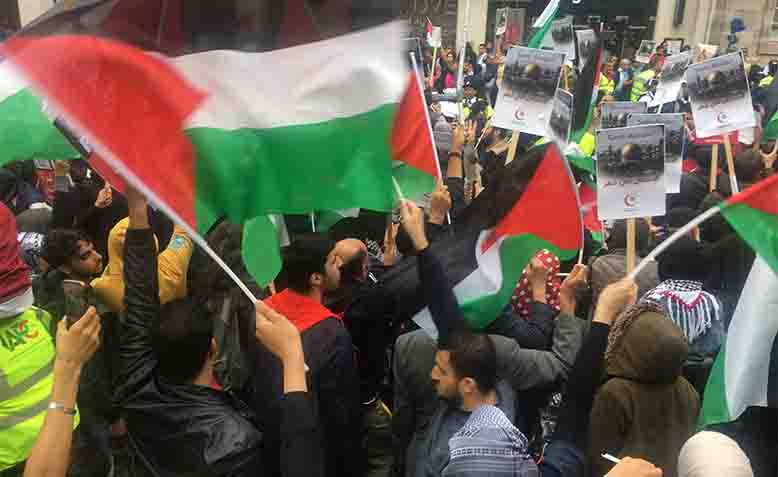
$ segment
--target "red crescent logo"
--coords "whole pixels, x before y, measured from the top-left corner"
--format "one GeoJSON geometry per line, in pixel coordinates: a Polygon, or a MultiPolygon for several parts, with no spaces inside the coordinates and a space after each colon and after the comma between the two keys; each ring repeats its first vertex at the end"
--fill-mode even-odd
{"type": "Polygon", "coordinates": [[[630,194],[626,194],[624,198],[624,204],[628,207],[634,207],[637,201],[637,199],[634,195],[630,194]]]}

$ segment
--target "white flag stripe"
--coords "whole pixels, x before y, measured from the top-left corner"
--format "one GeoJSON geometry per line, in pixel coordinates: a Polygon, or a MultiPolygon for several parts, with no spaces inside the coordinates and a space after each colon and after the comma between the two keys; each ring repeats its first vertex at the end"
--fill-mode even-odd
{"type": "Polygon", "coordinates": [[[769,266],[762,258],[757,256],[747,280],[733,316],[727,335],[725,361],[725,378],[726,398],[730,415],[733,419],[741,415],[748,406],[766,406],[771,353],[778,329],[778,278],[769,266]]]}
{"type": "Polygon", "coordinates": [[[392,22],[381,26],[311,44],[262,53],[216,50],[173,58],[169,61],[190,81],[209,95],[203,105],[189,118],[187,127],[206,127],[230,130],[245,128],[261,129],[319,123],[369,112],[387,104],[398,103],[406,89],[408,81],[407,59],[403,53],[403,39],[406,30],[401,22],[392,22]]]}

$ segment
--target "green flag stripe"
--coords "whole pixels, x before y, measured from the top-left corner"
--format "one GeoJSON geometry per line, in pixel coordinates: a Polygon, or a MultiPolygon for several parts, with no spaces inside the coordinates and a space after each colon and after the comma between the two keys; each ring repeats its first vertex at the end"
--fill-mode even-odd
{"type": "Polygon", "coordinates": [[[51,120],[43,113],[40,100],[28,90],[22,90],[0,102],[0,166],[17,160],[32,159],[41,159],[56,160],[77,158],[79,154],[53,124],[51,120]]]}
{"type": "Polygon", "coordinates": [[[778,216],[761,211],[742,203],[736,203],[722,207],[721,213],[742,238],[769,264],[772,269],[778,273],[778,216]]]}
{"type": "Polygon", "coordinates": [[[731,418],[728,404],[726,398],[726,384],[725,380],[726,370],[726,342],[721,348],[716,359],[704,391],[703,407],[700,416],[700,427],[720,423],[730,422],[731,418]]]}
{"type": "Polygon", "coordinates": [[[199,230],[207,230],[222,215],[234,223],[242,223],[252,218],[273,213],[305,213],[315,210],[329,209],[333,210],[360,207],[375,210],[389,210],[392,205],[393,190],[391,179],[392,172],[388,132],[391,128],[396,105],[386,105],[367,113],[315,124],[265,129],[244,129],[231,131],[209,128],[195,128],[187,131],[197,151],[196,174],[196,213],[199,230]]]}

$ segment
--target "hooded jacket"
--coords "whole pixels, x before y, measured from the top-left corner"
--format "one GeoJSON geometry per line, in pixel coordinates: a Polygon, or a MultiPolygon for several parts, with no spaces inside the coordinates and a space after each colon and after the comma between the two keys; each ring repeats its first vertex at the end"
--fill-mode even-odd
{"type": "Polygon", "coordinates": [[[606,364],[607,380],[597,392],[591,415],[588,453],[593,475],[605,475],[612,465],[600,457],[601,453],[642,458],[662,468],[666,477],[675,477],[677,473],[677,457],[684,443],[694,432],[700,407],[699,396],[689,382],[680,375],[688,353],[688,344],[680,328],[661,314],[643,307],[631,309],[621,316],[612,329],[606,364]]]}
{"type": "MultiPolygon", "coordinates": [[[[177,226],[167,247],[157,258],[158,268],[159,295],[161,304],[185,297],[187,293],[187,271],[193,250],[192,240],[177,226]]],[[[117,313],[123,309],[124,289],[124,245],[129,219],[125,218],[116,224],[111,230],[108,240],[108,247],[109,261],[100,277],[92,281],[91,285],[102,302],[111,310],[117,313]]]]}

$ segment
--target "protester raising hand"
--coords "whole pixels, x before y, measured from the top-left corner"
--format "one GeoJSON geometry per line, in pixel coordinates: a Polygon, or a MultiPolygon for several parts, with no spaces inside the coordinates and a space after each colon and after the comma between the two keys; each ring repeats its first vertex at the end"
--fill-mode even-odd
{"type": "Polygon", "coordinates": [[[407,200],[403,200],[400,207],[402,224],[410,238],[416,251],[420,252],[426,249],[430,245],[426,236],[424,215],[422,211],[417,205],[412,202],[407,200]]]}
{"type": "Polygon", "coordinates": [[[466,129],[462,124],[457,124],[453,127],[452,136],[452,145],[450,153],[456,153],[461,154],[465,145],[467,140],[466,133],[466,129]]]}
{"type": "Polygon", "coordinates": [[[431,195],[429,214],[429,222],[435,224],[442,225],[452,205],[452,199],[447,187],[440,178],[438,178],[436,188],[431,195]]]}
{"type": "Polygon", "coordinates": [[[662,469],[647,461],[640,459],[625,457],[614,467],[608,473],[606,477],[662,477],[663,473],[662,469]]]}
{"type": "Polygon", "coordinates": [[[566,278],[561,285],[559,298],[560,302],[560,311],[565,314],[574,316],[577,300],[577,293],[582,287],[586,285],[587,267],[581,264],[576,264],[570,273],[566,278]]]}
{"type": "Polygon", "coordinates": [[[102,189],[98,193],[94,206],[97,208],[104,208],[110,206],[112,202],[112,190],[110,184],[106,183],[102,189]]]}
{"type": "Polygon", "coordinates": [[[610,325],[627,308],[636,302],[637,294],[637,286],[634,280],[627,279],[623,279],[610,285],[603,290],[599,297],[596,309],[595,316],[593,321],[610,325]]]}
{"type": "Polygon", "coordinates": [[[73,422],[76,415],[76,398],[79,386],[81,371],[85,363],[89,361],[100,345],[101,321],[94,307],[90,307],[84,315],[68,329],[67,320],[60,320],[57,330],[53,385],[50,403],[43,426],[24,468],[24,477],[65,477],[68,467],[72,442],[73,422]]]}
{"type": "Polygon", "coordinates": [[[778,141],[775,141],[772,150],[767,154],[760,151],[760,154],[763,162],[764,168],[768,170],[772,170],[775,162],[778,157],[778,141]]]}
{"type": "Polygon", "coordinates": [[[94,354],[99,347],[100,343],[100,339],[101,321],[94,307],[89,307],[85,314],[68,329],[66,324],[68,320],[60,320],[58,325],[56,342],[57,344],[57,358],[78,366],[83,366],[94,354]]]}

